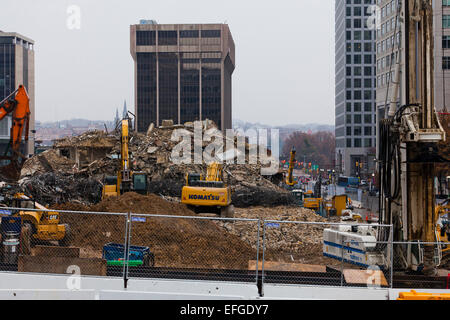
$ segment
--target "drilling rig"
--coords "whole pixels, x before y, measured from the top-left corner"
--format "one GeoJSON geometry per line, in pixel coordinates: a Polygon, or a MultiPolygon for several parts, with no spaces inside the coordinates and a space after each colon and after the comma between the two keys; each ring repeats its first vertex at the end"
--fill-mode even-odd
{"type": "MultiPolygon", "coordinates": [[[[370,260],[375,264],[382,266],[392,259],[394,270],[406,272],[417,272],[429,275],[433,275],[439,262],[439,244],[435,245],[439,240],[437,236],[439,212],[436,208],[434,181],[435,164],[449,161],[438,154],[438,143],[446,141],[446,135],[440,123],[434,102],[434,44],[432,0],[402,0],[397,9],[396,32],[398,27],[400,36],[394,74],[390,97],[386,94],[385,107],[385,116],[379,118],[377,140],[377,152],[380,187],[379,206],[379,224],[393,226],[393,231],[386,227],[354,226],[344,226],[342,230],[324,229],[324,240],[342,245],[342,238],[359,239],[369,239],[377,244],[373,246],[363,240],[359,249],[363,254],[359,257],[347,258],[350,263],[359,264],[363,262],[368,265],[370,260]],[[393,241],[392,257],[389,257],[391,251],[387,246],[393,241]]],[[[343,252],[333,253],[329,246],[324,245],[324,255],[343,260],[343,252]]]]}
{"type": "MultiPolygon", "coordinates": [[[[435,211],[434,167],[436,163],[447,161],[438,155],[437,148],[438,143],[446,139],[445,133],[439,121],[434,104],[434,44],[432,0],[403,0],[398,12],[400,25],[401,41],[397,57],[394,82],[388,107],[386,102],[386,116],[379,121],[378,150],[378,162],[380,178],[380,223],[393,225],[393,241],[400,243],[394,245],[394,268],[431,274],[434,270],[434,253],[435,229],[438,218],[435,211]]],[[[378,241],[386,241],[390,238],[388,232],[378,232],[378,241]]]]}

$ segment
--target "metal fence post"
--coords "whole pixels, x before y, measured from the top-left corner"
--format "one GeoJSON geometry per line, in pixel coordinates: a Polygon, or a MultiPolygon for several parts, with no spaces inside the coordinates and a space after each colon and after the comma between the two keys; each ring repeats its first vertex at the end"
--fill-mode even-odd
{"type": "Polygon", "coordinates": [[[125,229],[124,248],[124,255],[123,262],[124,260],[123,267],[123,272],[124,288],[127,288],[127,284],[126,267],[126,262],[128,259],[128,253],[127,248],[128,236],[129,224],[130,222],[128,214],[125,217],[125,229]]]}
{"type": "MultiPolygon", "coordinates": [[[[260,296],[263,297],[264,295],[264,279],[265,275],[264,270],[265,254],[266,244],[266,224],[264,219],[263,222],[263,244],[262,248],[263,250],[262,259],[261,278],[261,283],[260,296]]],[[[257,268],[258,269],[259,269],[258,265],[257,268]]]]}
{"type": "Polygon", "coordinates": [[[344,251],[345,243],[344,236],[342,237],[341,254],[341,287],[343,287],[344,278],[343,274],[344,268],[344,251]]]}
{"type": "Polygon", "coordinates": [[[132,224],[131,219],[131,212],[128,212],[127,217],[127,232],[124,250],[125,259],[124,262],[124,287],[126,290],[127,286],[128,278],[129,256],[129,250],[131,238],[131,228],[132,224]]]}
{"type": "Polygon", "coordinates": [[[256,284],[258,287],[259,269],[259,256],[260,238],[260,219],[258,219],[257,228],[257,250],[256,255],[257,253],[256,262],[256,284]]]}
{"type": "Polygon", "coordinates": [[[394,263],[394,250],[393,233],[393,225],[391,225],[390,228],[390,242],[391,258],[390,265],[391,269],[390,280],[390,288],[393,288],[393,281],[394,263]]]}

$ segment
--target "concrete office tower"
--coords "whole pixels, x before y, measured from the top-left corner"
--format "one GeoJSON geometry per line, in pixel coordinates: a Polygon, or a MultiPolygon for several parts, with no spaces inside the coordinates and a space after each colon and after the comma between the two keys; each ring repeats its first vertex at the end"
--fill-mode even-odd
{"type": "Polygon", "coordinates": [[[346,176],[359,176],[363,178],[371,177],[375,170],[376,144],[375,91],[375,32],[368,21],[370,17],[370,6],[374,4],[375,0],[336,0],[335,21],[335,105],[336,149],[336,168],[339,173],[346,176]]]}
{"type": "MultiPolygon", "coordinates": [[[[30,114],[29,140],[28,145],[24,147],[23,154],[34,154],[34,135],[32,132],[35,128],[35,79],[34,56],[34,41],[17,33],[0,31],[0,101],[16,90],[20,84],[24,85],[30,98],[30,106],[31,116],[30,114]]],[[[11,120],[11,115],[0,121],[0,154],[3,154],[8,144],[10,136],[11,120]]]]}
{"type": "Polygon", "coordinates": [[[450,0],[438,0],[433,2],[434,17],[435,51],[435,106],[438,111],[443,111],[450,112],[450,0]]]}
{"type": "Polygon", "coordinates": [[[139,132],[146,132],[151,122],[160,126],[163,120],[172,120],[176,124],[182,124],[189,121],[209,119],[213,120],[221,130],[232,128],[232,76],[235,66],[235,45],[227,24],[158,24],[151,20],[142,20],[140,24],[130,26],[131,54],[135,63],[135,105],[136,127],[139,132]]]}
{"type": "MultiPolygon", "coordinates": [[[[402,26],[398,17],[399,4],[399,0],[377,0],[377,5],[379,9],[379,21],[377,25],[376,38],[376,55],[377,59],[376,64],[376,94],[377,118],[381,119],[385,118],[387,111],[386,106],[389,106],[394,92],[395,73],[401,39],[402,26]]],[[[399,103],[401,94],[399,89],[397,101],[399,103]]],[[[379,127],[377,124],[377,137],[379,134],[379,127]]],[[[377,141],[377,154],[378,152],[378,139],[377,141]]]]}

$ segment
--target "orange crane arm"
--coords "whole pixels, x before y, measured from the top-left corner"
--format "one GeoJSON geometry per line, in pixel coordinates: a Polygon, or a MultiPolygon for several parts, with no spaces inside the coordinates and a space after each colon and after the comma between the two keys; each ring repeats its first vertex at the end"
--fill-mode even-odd
{"type": "Polygon", "coordinates": [[[11,161],[11,165],[15,168],[15,171],[20,170],[21,164],[17,160],[20,153],[20,145],[22,141],[22,136],[25,135],[25,141],[27,141],[29,132],[30,109],[29,105],[30,99],[24,86],[20,85],[18,89],[12,93],[2,101],[0,103],[0,121],[10,114],[12,114],[12,124],[10,134],[11,155],[0,157],[2,159],[6,159],[11,161]]]}

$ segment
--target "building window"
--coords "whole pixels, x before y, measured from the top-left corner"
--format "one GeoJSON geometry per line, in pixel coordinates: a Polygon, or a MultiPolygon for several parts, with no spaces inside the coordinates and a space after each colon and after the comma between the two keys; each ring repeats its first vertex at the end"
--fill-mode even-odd
{"type": "MultiPolygon", "coordinates": [[[[444,35],[442,41],[442,45],[443,49],[450,49],[450,36],[446,35],[444,35]]],[[[447,0],[449,1],[450,1],[450,0],[447,0]]]]}
{"type": "Polygon", "coordinates": [[[442,27],[445,28],[450,28],[450,15],[443,15],[442,20],[442,27]]]}
{"type": "Polygon", "coordinates": [[[347,114],[346,117],[346,124],[351,124],[352,123],[351,118],[352,120],[351,115],[347,114]]]}
{"type": "Polygon", "coordinates": [[[201,33],[201,37],[204,38],[220,38],[221,34],[221,30],[202,30],[201,33]]]}
{"type": "Polygon", "coordinates": [[[347,43],[346,46],[346,50],[347,52],[351,52],[352,50],[352,48],[351,43],[347,43]]]}
{"type": "Polygon", "coordinates": [[[161,45],[177,45],[177,31],[158,31],[158,44],[161,45]]]}
{"type": "Polygon", "coordinates": [[[361,147],[361,139],[359,138],[355,138],[354,141],[354,147],[357,148],[361,147]]]}
{"type": "Polygon", "coordinates": [[[364,135],[367,136],[371,136],[372,134],[372,127],[364,127],[364,135]]]}
{"type": "Polygon", "coordinates": [[[354,123],[356,124],[360,124],[361,122],[361,115],[359,114],[355,114],[354,117],[354,123]]]}
{"type": "Polygon", "coordinates": [[[199,31],[197,30],[183,30],[181,31],[180,32],[180,38],[198,38],[199,36],[199,31]]]}
{"type": "Polygon", "coordinates": [[[351,67],[346,67],[346,74],[347,76],[351,76],[352,72],[351,74],[351,67]]]}
{"type": "Polygon", "coordinates": [[[357,126],[358,127],[354,127],[354,136],[361,136],[362,132],[362,131],[361,127],[357,126]]]}
{"type": "Polygon", "coordinates": [[[156,43],[156,32],[154,31],[136,31],[136,45],[140,46],[144,46],[155,45],[156,43]]]}
{"type": "Polygon", "coordinates": [[[443,59],[443,69],[446,70],[450,70],[450,56],[444,56],[443,59]]]}

